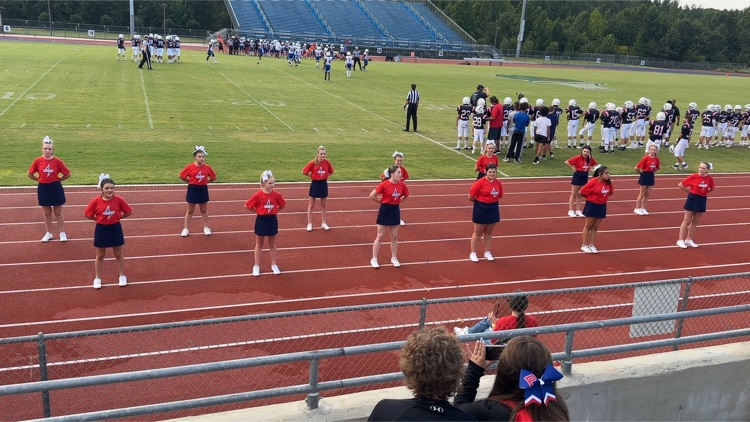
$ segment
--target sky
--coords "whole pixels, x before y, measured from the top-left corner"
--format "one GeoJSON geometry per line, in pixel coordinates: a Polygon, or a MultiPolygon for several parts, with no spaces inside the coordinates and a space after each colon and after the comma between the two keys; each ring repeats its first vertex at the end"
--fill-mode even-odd
{"type": "Polygon", "coordinates": [[[690,6],[694,5],[705,9],[708,8],[728,10],[736,9],[743,10],[750,7],[750,0],[677,0],[681,5],[690,6]]]}

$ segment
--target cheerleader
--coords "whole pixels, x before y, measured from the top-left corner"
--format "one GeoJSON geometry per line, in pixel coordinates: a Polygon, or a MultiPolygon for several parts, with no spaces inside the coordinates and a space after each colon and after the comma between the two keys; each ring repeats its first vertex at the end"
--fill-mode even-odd
{"type": "Polygon", "coordinates": [[[494,141],[488,141],[485,146],[483,154],[478,158],[476,162],[474,171],[478,172],[477,179],[478,180],[486,176],[486,168],[490,165],[494,165],[494,168],[497,169],[499,163],[499,159],[495,154],[496,147],[494,141]]]}
{"type": "Polygon", "coordinates": [[[196,146],[193,152],[194,162],[186,166],[179,175],[180,179],[188,184],[186,196],[187,208],[184,221],[184,228],[181,233],[182,238],[189,235],[189,228],[194,212],[196,204],[199,205],[199,209],[202,217],[204,235],[210,236],[212,232],[208,225],[207,203],[209,202],[208,183],[216,181],[216,175],[212,168],[204,162],[207,154],[204,146],[196,146]]]}
{"type": "Polygon", "coordinates": [[[278,212],[286,206],[286,202],[280,194],[274,190],[275,180],[270,170],[267,170],[262,173],[260,181],[261,189],[257,192],[246,202],[245,207],[251,211],[255,211],[257,215],[254,229],[256,236],[256,243],[254,253],[254,257],[253,276],[257,277],[260,276],[260,264],[261,252],[267,237],[271,261],[271,269],[274,274],[279,275],[280,271],[276,263],[277,250],[276,249],[276,236],[278,233],[278,223],[277,216],[278,212]]]}
{"type": "Polygon", "coordinates": [[[122,247],[125,243],[124,236],[120,220],[132,216],[133,210],[125,200],[115,194],[115,182],[106,174],[101,174],[99,185],[102,193],[89,203],[84,212],[85,217],[96,222],[94,237],[94,247],[96,248],[94,289],[102,288],[101,269],[106,253],[107,248],[111,248],[115,257],[119,272],[118,285],[122,287],[127,286],[127,279],[125,275],[125,264],[122,252],[122,247]]]}
{"type": "MultiPolygon", "coordinates": [[[[400,181],[404,182],[409,179],[409,174],[406,168],[402,165],[404,157],[404,153],[396,151],[392,155],[394,162],[394,166],[398,167],[401,171],[401,176],[400,181]]],[[[381,181],[387,180],[389,178],[383,172],[380,176],[381,181]]],[[[400,225],[405,225],[404,219],[400,219],[400,225]]]]}
{"type": "Polygon", "coordinates": [[[646,204],[655,183],[655,172],[660,169],[660,160],[657,154],[659,149],[655,144],[651,144],[648,149],[648,153],[643,157],[635,167],[635,171],[639,174],[638,184],[640,189],[635,208],[634,213],[638,215],[650,215],[646,209],[646,204]]]}
{"type": "Polygon", "coordinates": [[[373,200],[381,204],[376,221],[377,227],[377,234],[373,246],[373,251],[372,258],[370,262],[372,267],[376,269],[379,268],[378,255],[382,240],[387,229],[390,236],[391,260],[392,265],[396,268],[400,267],[400,263],[397,258],[398,240],[397,238],[400,225],[404,223],[400,219],[400,204],[410,196],[407,188],[403,181],[404,179],[402,169],[396,165],[394,165],[385,170],[383,174],[386,180],[382,181],[371,193],[369,197],[373,200]]]}
{"type": "Polygon", "coordinates": [[[679,182],[678,187],[689,194],[684,206],[684,218],[679,230],[679,239],[676,244],[681,248],[685,249],[689,246],[695,248],[699,247],[693,240],[696,229],[702,216],[706,212],[707,195],[715,189],[714,179],[707,173],[712,167],[710,163],[703,161],[699,166],[699,172],[691,175],[679,182]]]}
{"type": "Polygon", "coordinates": [[[317,148],[316,158],[308,163],[302,170],[302,173],[312,179],[309,191],[309,200],[307,212],[307,232],[313,231],[312,219],[313,209],[317,198],[320,199],[322,221],[321,228],[327,231],[331,229],[326,222],[328,187],[327,180],[330,175],[335,172],[330,162],[326,159],[327,153],[326,148],[322,145],[317,148]]]}
{"type": "Polygon", "coordinates": [[[568,217],[584,217],[582,210],[583,202],[579,193],[580,189],[588,182],[589,175],[589,171],[598,165],[597,161],[591,156],[591,146],[583,146],[579,155],[565,161],[565,164],[573,170],[571,194],[569,200],[569,206],[568,217]]]}
{"type": "Polygon", "coordinates": [[[584,208],[583,213],[586,219],[582,234],[583,243],[581,248],[582,252],[595,254],[599,253],[594,244],[598,230],[599,225],[606,216],[606,207],[608,199],[614,192],[614,188],[610,178],[610,171],[606,166],[601,166],[595,170],[593,179],[587,182],[585,186],[580,189],[579,194],[587,199],[584,208]]]}
{"type": "Polygon", "coordinates": [[[63,206],[66,201],[64,191],[61,182],[67,179],[72,175],[61,159],[54,157],[54,142],[46,135],[42,144],[43,155],[32,162],[27,175],[31,179],[38,182],[37,190],[38,204],[42,207],[46,232],[40,242],[46,243],[53,238],[52,215],[54,211],[60,233],[60,242],[67,242],[67,237],[64,226],[63,206]]]}
{"type": "Polygon", "coordinates": [[[474,262],[479,262],[476,251],[482,238],[484,242],[484,257],[489,261],[495,261],[491,252],[492,240],[492,234],[496,224],[500,221],[499,210],[499,200],[503,195],[503,186],[496,177],[497,173],[497,165],[491,163],[486,165],[486,172],[484,176],[476,181],[470,189],[468,199],[474,203],[472,219],[474,230],[471,239],[471,247],[470,260],[474,262]]]}

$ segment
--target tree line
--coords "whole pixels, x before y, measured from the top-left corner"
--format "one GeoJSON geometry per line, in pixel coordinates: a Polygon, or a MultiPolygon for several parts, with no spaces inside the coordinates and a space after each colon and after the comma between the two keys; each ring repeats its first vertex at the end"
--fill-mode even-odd
{"type": "MultiPolygon", "coordinates": [[[[556,53],[575,52],[629,55],[677,61],[750,63],[750,8],[740,11],[722,11],[679,6],[677,0],[655,0],[559,1],[527,0],[525,34],[522,50],[556,53]]],[[[493,45],[507,52],[514,52],[520,24],[522,0],[433,0],[434,4],[481,44],[493,45]]],[[[54,22],[86,23],[106,25],[129,26],[129,2],[125,0],[54,0],[49,2],[34,0],[0,0],[0,11],[5,19],[49,20],[48,5],[54,22]]],[[[134,2],[137,27],[160,27],[216,30],[232,26],[223,0],[196,1],[192,0],[142,0],[134,2]]]]}

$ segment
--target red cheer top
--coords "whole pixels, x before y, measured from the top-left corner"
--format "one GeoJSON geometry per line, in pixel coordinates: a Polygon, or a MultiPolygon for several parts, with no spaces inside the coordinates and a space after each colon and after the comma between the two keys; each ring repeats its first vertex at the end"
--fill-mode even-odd
{"type": "Polygon", "coordinates": [[[30,174],[38,173],[38,182],[42,184],[48,184],[60,181],[60,173],[64,176],[70,174],[70,170],[65,165],[59,158],[53,157],[50,160],[46,159],[42,156],[34,160],[31,165],[28,172],[30,174]]]}
{"type": "Polygon", "coordinates": [[[381,194],[381,203],[391,205],[399,205],[402,199],[408,197],[409,195],[408,189],[405,184],[401,181],[394,184],[389,180],[385,180],[378,185],[375,189],[376,192],[381,194]]]}
{"type": "Polygon", "coordinates": [[[178,176],[182,179],[188,178],[188,184],[193,185],[198,185],[203,186],[216,179],[216,175],[212,168],[208,164],[199,165],[192,163],[186,166],[178,176]]]}
{"type": "Polygon", "coordinates": [[[703,178],[700,174],[696,173],[689,176],[680,182],[684,186],[690,188],[690,193],[697,195],[703,196],[707,196],[709,192],[714,190],[715,186],[713,178],[709,175],[703,176],[703,178]]]}
{"type": "Polygon", "coordinates": [[[503,187],[500,181],[496,178],[491,182],[484,176],[473,183],[468,194],[476,200],[483,203],[497,203],[504,193],[503,191],[503,187]]]}
{"type": "Polygon", "coordinates": [[[587,184],[580,189],[580,194],[584,196],[587,201],[597,204],[606,204],[609,198],[614,192],[614,188],[612,183],[602,183],[598,178],[590,179],[587,184]]]}
{"type": "Polygon", "coordinates": [[[478,158],[476,164],[477,169],[481,173],[486,173],[486,166],[489,164],[494,164],[497,168],[499,165],[499,161],[497,156],[493,154],[490,158],[483,154],[483,155],[478,158]]]}
{"type": "Polygon", "coordinates": [[[595,167],[598,163],[594,158],[590,156],[587,164],[585,157],[578,155],[567,160],[567,163],[575,167],[575,170],[578,171],[589,172],[591,168],[595,167]]]}
{"type": "Polygon", "coordinates": [[[303,169],[302,172],[304,175],[308,175],[313,180],[319,181],[320,180],[327,180],[329,176],[335,172],[332,166],[329,161],[324,159],[320,163],[316,163],[315,160],[310,161],[303,169]]]}
{"type": "Polygon", "coordinates": [[[99,196],[95,198],[89,203],[84,212],[84,215],[89,218],[94,218],[97,224],[106,225],[110,225],[118,223],[123,215],[131,214],[133,211],[127,202],[122,198],[116,195],[115,194],[112,199],[106,200],[99,196]]]}
{"type": "Polygon", "coordinates": [[[254,210],[259,215],[277,215],[279,210],[283,209],[286,205],[286,201],[283,199],[282,195],[275,191],[268,193],[264,192],[262,189],[257,192],[246,202],[245,207],[250,210],[254,210]]]}
{"type": "Polygon", "coordinates": [[[635,168],[639,168],[643,172],[654,172],[660,169],[660,160],[658,156],[650,157],[649,155],[645,155],[640,161],[635,168]]]}

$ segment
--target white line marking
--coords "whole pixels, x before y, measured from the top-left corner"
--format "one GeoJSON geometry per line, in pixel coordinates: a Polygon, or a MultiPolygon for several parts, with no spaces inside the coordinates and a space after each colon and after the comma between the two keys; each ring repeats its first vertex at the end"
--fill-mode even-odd
{"type": "Polygon", "coordinates": [[[147,115],[149,129],[154,129],[152,117],[150,110],[149,100],[148,97],[143,76],[143,72],[139,72],[140,80],[141,80],[142,90],[144,96],[145,108],[147,115]]]}
{"type": "Polygon", "coordinates": [[[215,67],[213,69],[223,77],[240,91],[253,101],[259,105],[267,112],[282,124],[288,128],[289,130],[294,131],[294,129],[277,115],[274,113],[260,101],[255,98],[248,92],[245,89],[238,85],[228,77],[222,72],[215,67]]]}
{"type": "Polygon", "coordinates": [[[19,127],[20,128],[24,128],[26,125],[26,123],[22,123],[19,127]]]}
{"type": "Polygon", "coordinates": [[[30,86],[20,94],[4,109],[0,113],[0,118],[11,108],[33,88],[47,75],[53,70],[62,62],[73,55],[81,49],[75,49],[74,52],[58,61],[53,65],[44,73],[30,86]]]}

